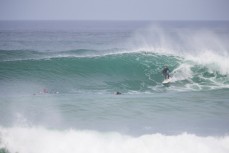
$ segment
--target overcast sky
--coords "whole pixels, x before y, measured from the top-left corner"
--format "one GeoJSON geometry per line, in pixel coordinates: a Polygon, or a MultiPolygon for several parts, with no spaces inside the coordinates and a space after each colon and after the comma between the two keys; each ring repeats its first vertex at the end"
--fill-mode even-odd
{"type": "Polygon", "coordinates": [[[0,20],[58,20],[229,20],[229,0],[0,0],[0,20]]]}

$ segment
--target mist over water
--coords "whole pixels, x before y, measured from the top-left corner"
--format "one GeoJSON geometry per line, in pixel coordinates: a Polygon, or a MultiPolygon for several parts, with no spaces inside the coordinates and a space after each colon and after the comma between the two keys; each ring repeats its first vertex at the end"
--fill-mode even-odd
{"type": "Polygon", "coordinates": [[[21,153],[36,152],[93,152],[182,152],[228,152],[229,106],[229,65],[228,61],[229,47],[229,23],[225,21],[174,21],[166,22],[132,21],[0,21],[0,28],[0,144],[1,152],[17,152],[21,153]],[[170,85],[165,86],[161,83],[164,79],[161,72],[164,65],[168,65],[172,78],[170,85]],[[118,91],[122,95],[114,95],[118,91]]]}

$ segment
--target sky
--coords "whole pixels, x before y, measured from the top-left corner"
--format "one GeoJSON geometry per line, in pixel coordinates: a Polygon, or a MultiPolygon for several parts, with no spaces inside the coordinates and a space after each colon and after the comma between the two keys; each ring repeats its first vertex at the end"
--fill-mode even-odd
{"type": "Polygon", "coordinates": [[[0,0],[0,20],[229,20],[229,0],[0,0]]]}

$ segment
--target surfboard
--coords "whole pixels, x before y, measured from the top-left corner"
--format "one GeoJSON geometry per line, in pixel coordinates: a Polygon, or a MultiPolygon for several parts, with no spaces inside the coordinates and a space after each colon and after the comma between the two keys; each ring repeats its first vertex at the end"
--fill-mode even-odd
{"type": "Polygon", "coordinates": [[[166,79],[161,83],[165,85],[170,83],[171,82],[171,78],[167,79],[166,79]]]}

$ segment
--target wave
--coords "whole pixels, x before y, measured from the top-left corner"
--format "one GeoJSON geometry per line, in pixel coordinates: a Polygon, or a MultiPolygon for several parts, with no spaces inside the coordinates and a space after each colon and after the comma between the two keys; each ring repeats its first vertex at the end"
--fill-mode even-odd
{"type": "Polygon", "coordinates": [[[12,82],[29,81],[37,83],[45,84],[48,88],[57,89],[61,87],[61,90],[68,92],[67,90],[99,90],[128,92],[133,91],[145,92],[150,91],[159,91],[164,89],[164,86],[160,83],[164,80],[161,71],[164,65],[168,65],[171,71],[172,79],[172,85],[167,89],[176,90],[204,90],[224,88],[229,88],[229,72],[228,61],[222,56],[218,56],[215,54],[208,54],[194,58],[193,56],[188,56],[184,57],[161,53],[155,53],[144,51],[125,51],[121,50],[117,51],[106,51],[84,50],[79,50],[60,52],[47,52],[25,51],[6,51],[0,52],[4,60],[1,59],[0,72],[0,78],[6,82],[12,82]]]}
{"type": "Polygon", "coordinates": [[[52,58],[65,57],[84,57],[91,56],[89,57],[95,56],[99,56],[99,51],[94,50],[82,49],[76,49],[78,50],[60,51],[56,52],[48,51],[44,51],[26,50],[0,50],[0,61],[4,62],[5,61],[15,61],[32,60],[47,60],[52,58]]]}
{"type": "Polygon", "coordinates": [[[229,137],[227,136],[216,137],[210,136],[203,137],[185,133],[178,135],[168,135],[156,134],[142,135],[138,137],[135,137],[114,132],[103,132],[105,133],[94,131],[68,129],[70,130],[60,130],[48,129],[41,127],[16,127],[6,128],[0,127],[0,151],[12,153],[16,152],[21,153],[28,153],[35,152],[33,153],[72,152],[76,152],[80,153],[85,152],[101,152],[99,153],[112,152],[126,153],[139,152],[143,153],[146,152],[155,152],[160,153],[165,152],[169,152],[184,153],[182,152],[191,153],[195,152],[198,153],[224,153],[229,152],[229,137]]]}

